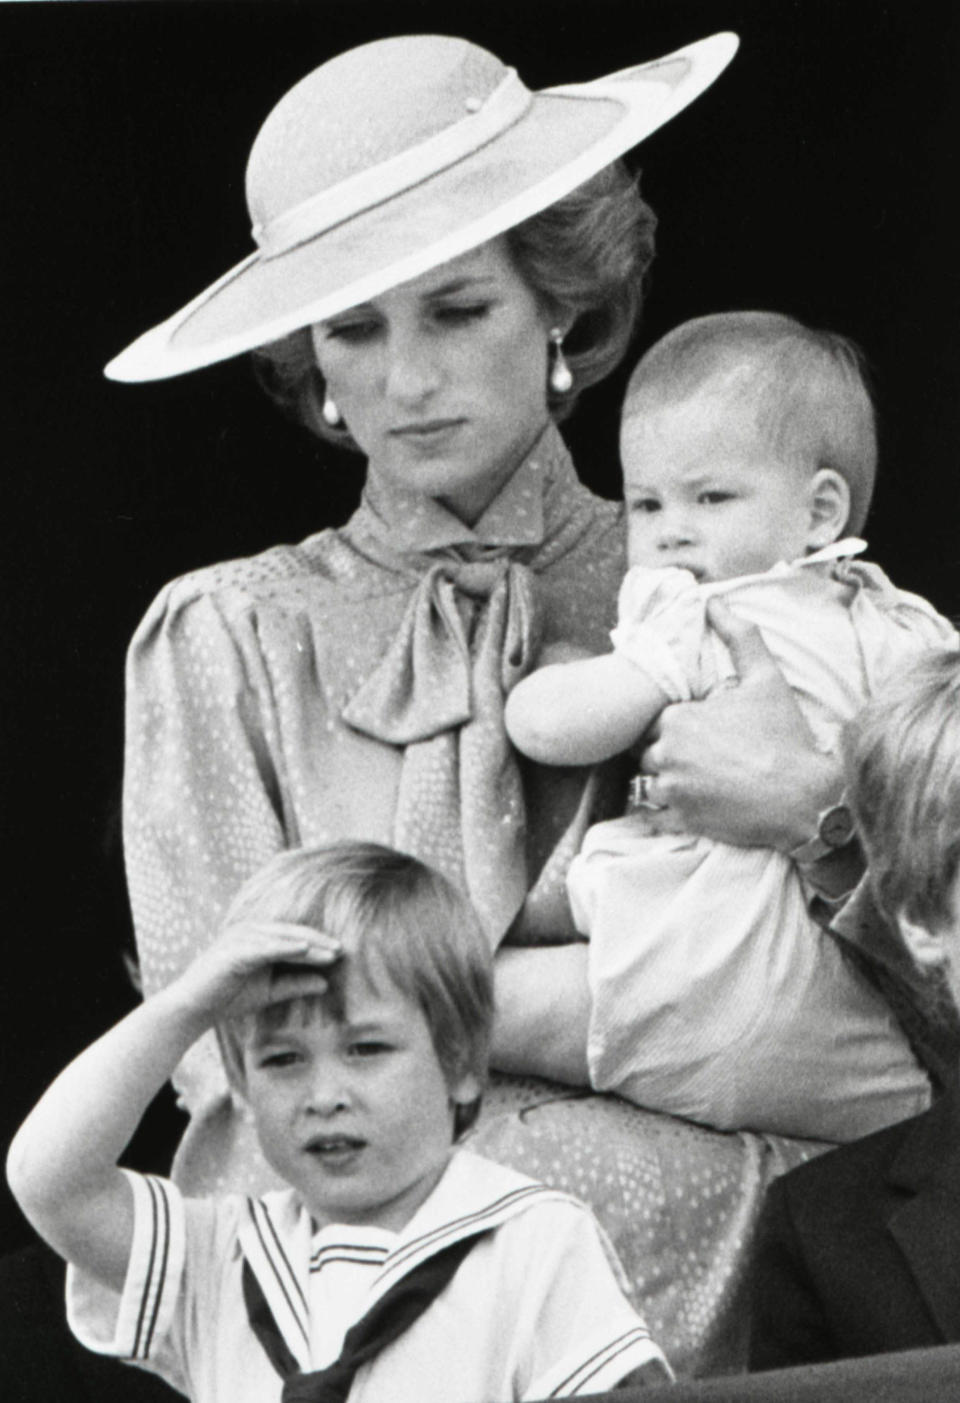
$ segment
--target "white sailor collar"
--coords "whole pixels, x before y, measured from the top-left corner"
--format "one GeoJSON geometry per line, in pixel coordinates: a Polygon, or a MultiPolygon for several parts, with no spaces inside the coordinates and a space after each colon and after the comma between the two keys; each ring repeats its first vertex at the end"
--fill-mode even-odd
{"type": "MultiPolygon", "coordinates": [[[[548,1201],[574,1203],[570,1196],[464,1150],[456,1149],[436,1187],[400,1233],[395,1235],[378,1271],[373,1274],[364,1310],[370,1309],[387,1290],[422,1262],[464,1237],[496,1228],[535,1205],[548,1201]]],[[[289,1189],[246,1200],[237,1229],[240,1249],[259,1283],[280,1332],[302,1371],[311,1370],[308,1289],[314,1230],[310,1216],[295,1190],[289,1189]]],[[[344,1245],[349,1245],[350,1225],[343,1225],[344,1245]]]]}

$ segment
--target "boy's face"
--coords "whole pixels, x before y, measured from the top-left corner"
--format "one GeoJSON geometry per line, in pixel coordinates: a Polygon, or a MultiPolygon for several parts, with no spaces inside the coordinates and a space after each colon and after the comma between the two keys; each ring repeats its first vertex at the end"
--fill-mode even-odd
{"type": "Polygon", "coordinates": [[[628,411],[621,429],[621,448],[628,527],[628,563],[651,568],[674,566],[689,569],[701,581],[715,581],[767,570],[781,560],[794,560],[825,540],[814,542],[813,474],[798,464],[783,462],[758,429],[749,410],[724,396],[705,394],[670,404],[639,403],[638,412],[628,411]]]}
{"type": "Polygon", "coordinates": [[[446,1083],[423,1012],[384,978],[369,981],[348,958],[342,971],[343,1010],[339,1021],[317,1000],[301,1020],[298,1009],[279,1029],[254,1032],[244,1049],[245,1090],[265,1157],[278,1174],[300,1193],[316,1224],[359,1223],[400,1230],[430,1193],[446,1167],[453,1138],[453,1100],[471,1101],[480,1091],[472,1075],[451,1087],[446,1083]]]}

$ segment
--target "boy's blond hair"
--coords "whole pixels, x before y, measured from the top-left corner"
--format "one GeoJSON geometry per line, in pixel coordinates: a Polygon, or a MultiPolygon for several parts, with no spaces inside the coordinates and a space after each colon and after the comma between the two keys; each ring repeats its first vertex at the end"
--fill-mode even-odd
{"type": "Polygon", "coordinates": [[[893,925],[903,916],[932,933],[945,932],[955,917],[950,904],[960,864],[960,652],[936,649],[925,655],[886,687],[848,727],[845,740],[849,800],[863,840],[869,866],[869,879],[881,911],[893,925]]]}
{"type": "MultiPolygon", "coordinates": [[[[374,843],[347,842],[329,846],[291,850],[277,855],[244,884],[228,910],[224,923],[252,920],[293,922],[313,928],[341,941],[345,959],[355,961],[364,974],[385,978],[423,1012],[444,1077],[449,1084],[472,1072],[482,1087],[486,1078],[493,1014],[492,955],[474,912],[463,895],[445,877],[413,857],[374,843]]],[[[343,1017],[338,964],[325,971],[330,993],[268,1006],[249,1020],[227,1021],[217,1030],[230,1082],[243,1090],[243,1051],[258,1028],[283,1026],[291,1017],[310,1018],[320,1006],[327,1016],[343,1017]]],[[[478,1104],[470,1116],[458,1119],[458,1134],[475,1117],[478,1104]]]]}
{"type": "Polygon", "coordinates": [[[644,401],[657,407],[711,391],[754,409],[758,430],[781,458],[797,461],[814,471],[830,467],[849,484],[851,502],[846,530],[855,533],[863,529],[873,493],[877,461],[876,419],[864,356],[853,341],[831,332],[813,329],[786,315],[760,311],[718,313],[689,320],[665,335],[641,358],[629,381],[623,412],[623,422],[644,411],[644,401]]]}

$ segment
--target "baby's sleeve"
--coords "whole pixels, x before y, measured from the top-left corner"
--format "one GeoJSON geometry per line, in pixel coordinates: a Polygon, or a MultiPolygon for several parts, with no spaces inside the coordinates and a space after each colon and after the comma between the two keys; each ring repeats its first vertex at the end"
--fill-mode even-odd
{"type": "Polygon", "coordinates": [[[120,1292],[104,1285],[91,1275],[71,1265],[67,1269],[66,1298],[68,1323],[75,1336],[88,1349],[147,1369],[160,1375],[178,1389],[187,1390],[178,1325],[182,1299],[186,1248],[186,1219],[184,1202],[177,1188],[167,1180],[125,1171],[132,1187],[134,1202],[134,1231],[125,1281],[120,1292]]]}
{"type": "Polygon", "coordinates": [[[618,603],[618,622],[611,635],[615,651],[643,670],[672,701],[689,700],[701,693],[701,664],[706,626],[705,601],[694,577],[689,571],[672,568],[654,570],[634,566],[628,572],[621,587],[618,603]]]}
{"type": "Polygon", "coordinates": [[[674,1376],[645,1322],[629,1302],[624,1272],[591,1212],[584,1205],[569,1201],[539,1208],[529,1217],[533,1241],[528,1243],[522,1275],[523,1293],[518,1312],[516,1337],[525,1341],[524,1359],[516,1380],[518,1398],[537,1399],[595,1394],[613,1388],[630,1376],[632,1381],[669,1382],[674,1376]]]}
{"type": "Polygon", "coordinates": [[[844,576],[855,585],[856,591],[850,607],[860,646],[868,690],[873,694],[918,656],[929,649],[957,649],[959,636],[952,623],[937,612],[930,603],[918,595],[896,588],[880,568],[870,563],[855,561],[844,565],[844,576]]]}

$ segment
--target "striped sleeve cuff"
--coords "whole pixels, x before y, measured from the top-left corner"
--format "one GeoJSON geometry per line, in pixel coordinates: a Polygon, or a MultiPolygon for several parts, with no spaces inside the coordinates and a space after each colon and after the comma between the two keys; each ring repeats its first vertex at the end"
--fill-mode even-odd
{"type": "Polygon", "coordinates": [[[88,1274],[70,1266],[67,1273],[67,1312],[70,1328],[82,1344],[93,1351],[144,1365],[154,1360],[170,1328],[181,1284],[185,1249],[185,1221],[183,1200],[178,1190],[166,1179],[125,1171],[134,1195],[134,1233],[125,1282],[121,1293],[101,1284],[88,1274]]]}
{"type": "Polygon", "coordinates": [[[613,1388],[630,1374],[630,1384],[664,1383],[673,1381],[674,1376],[661,1350],[652,1339],[644,1324],[634,1318],[634,1323],[618,1334],[604,1333],[584,1342],[576,1360],[568,1359],[536,1381],[530,1397],[543,1398],[557,1398],[599,1393],[613,1388]]]}

